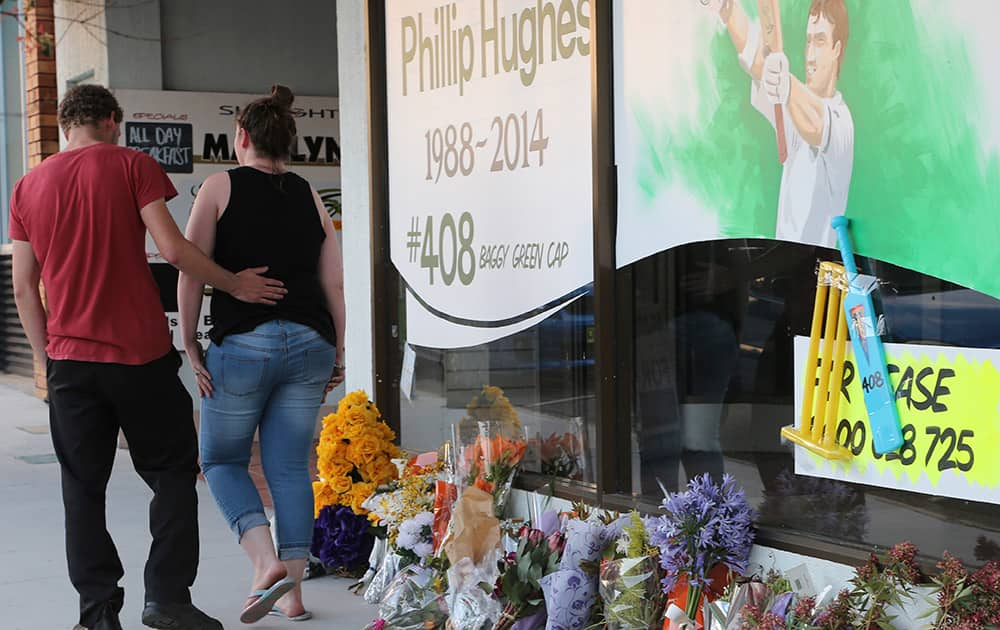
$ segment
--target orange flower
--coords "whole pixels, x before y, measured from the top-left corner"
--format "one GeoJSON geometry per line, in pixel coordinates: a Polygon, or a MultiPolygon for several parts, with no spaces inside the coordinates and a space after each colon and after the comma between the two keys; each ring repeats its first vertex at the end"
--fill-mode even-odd
{"type": "Polygon", "coordinates": [[[332,444],[340,442],[344,437],[343,427],[336,423],[330,423],[321,431],[321,442],[326,442],[332,444]]]}
{"type": "Polygon", "coordinates": [[[345,435],[352,425],[358,426],[363,429],[371,420],[367,411],[361,407],[348,408],[342,415],[345,421],[345,435]]]}
{"type": "Polygon", "coordinates": [[[377,475],[378,471],[376,462],[374,460],[363,465],[359,469],[363,479],[370,482],[377,482],[377,475]]]}
{"type": "Polygon", "coordinates": [[[342,494],[350,492],[352,488],[352,482],[350,478],[346,476],[338,476],[330,479],[328,483],[333,492],[340,494],[342,494]]]}
{"type": "Polygon", "coordinates": [[[332,458],[335,445],[334,441],[321,439],[317,447],[317,456],[319,461],[326,459],[332,458]]]}
{"type": "Polygon", "coordinates": [[[368,404],[369,400],[368,396],[364,390],[357,390],[346,395],[340,402],[338,406],[338,414],[342,413],[351,407],[362,407],[368,404]]]}
{"type": "Polygon", "coordinates": [[[477,477],[474,483],[475,487],[488,493],[492,494],[495,488],[494,484],[485,480],[481,477],[477,477]]]}
{"type": "Polygon", "coordinates": [[[344,437],[350,440],[355,440],[362,436],[367,431],[364,422],[350,422],[345,426],[344,437]]]}
{"type": "Polygon", "coordinates": [[[322,426],[325,428],[334,424],[338,421],[339,417],[337,413],[332,413],[323,417],[322,422],[322,426]]]}
{"type": "Polygon", "coordinates": [[[324,462],[319,465],[319,471],[322,476],[329,479],[336,477],[348,475],[354,468],[354,464],[342,458],[332,458],[324,462]]]}
{"type": "Polygon", "coordinates": [[[341,440],[336,443],[331,453],[334,459],[346,459],[348,444],[341,440]]]}
{"type": "Polygon", "coordinates": [[[313,482],[314,502],[314,518],[318,518],[321,509],[336,502],[336,495],[326,482],[318,481],[313,482]]]}
{"type": "Polygon", "coordinates": [[[373,461],[378,453],[383,450],[383,444],[381,440],[374,436],[365,434],[356,441],[358,448],[358,452],[366,463],[373,461]]]}
{"type": "Polygon", "coordinates": [[[378,484],[386,483],[394,478],[393,471],[395,467],[391,463],[384,454],[378,454],[372,461],[365,464],[362,468],[362,474],[366,481],[378,484]]]}
{"type": "Polygon", "coordinates": [[[361,454],[359,450],[358,442],[356,441],[347,447],[346,458],[347,460],[357,466],[363,466],[366,462],[361,454]]]}
{"type": "Polygon", "coordinates": [[[482,438],[477,438],[474,443],[469,445],[465,448],[463,456],[466,462],[470,464],[478,464],[483,458],[482,438]]]}
{"type": "Polygon", "coordinates": [[[490,455],[493,463],[502,462],[506,465],[513,466],[519,463],[524,454],[526,447],[526,443],[521,440],[510,440],[501,435],[497,435],[491,440],[490,449],[490,455]]]}
{"type": "Polygon", "coordinates": [[[390,459],[397,459],[403,457],[404,453],[397,445],[393,443],[389,443],[387,446],[387,454],[390,459]]]}
{"type": "Polygon", "coordinates": [[[359,482],[355,484],[350,493],[350,506],[356,515],[364,515],[367,511],[361,506],[374,492],[376,488],[375,484],[359,482]]]}
{"type": "Polygon", "coordinates": [[[395,432],[386,424],[383,422],[379,422],[376,426],[377,435],[387,442],[391,442],[395,440],[396,436],[395,432]]]}

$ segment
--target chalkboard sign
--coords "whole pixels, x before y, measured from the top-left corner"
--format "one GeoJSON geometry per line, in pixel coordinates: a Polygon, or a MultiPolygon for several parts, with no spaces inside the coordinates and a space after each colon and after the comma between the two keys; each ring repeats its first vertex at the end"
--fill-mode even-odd
{"type": "Polygon", "coordinates": [[[169,173],[193,173],[193,132],[192,125],[188,123],[139,123],[127,122],[125,126],[126,146],[146,153],[152,157],[169,173]]]}

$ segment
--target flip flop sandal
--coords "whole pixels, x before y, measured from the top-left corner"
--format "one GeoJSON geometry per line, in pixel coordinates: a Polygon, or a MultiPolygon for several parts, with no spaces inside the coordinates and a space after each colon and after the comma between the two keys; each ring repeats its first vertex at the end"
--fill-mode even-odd
{"type": "Polygon", "coordinates": [[[274,606],[277,600],[293,589],[296,583],[294,579],[286,577],[276,582],[269,588],[255,591],[250,594],[251,598],[256,597],[257,599],[244,608],[240,616],[240,622],[247,624],[251,624],[265,617],[274,606]]]}
{"type": "Polygon", "coordinates": [[[276,616],[276,617],[290,621],[304,621],[312,619],[313,615],[310,611],[305,611],[301,614],[294,616],[287,616],[284,612],[277,608],[273,608],[268,613],[268,615],[276,616]]]}

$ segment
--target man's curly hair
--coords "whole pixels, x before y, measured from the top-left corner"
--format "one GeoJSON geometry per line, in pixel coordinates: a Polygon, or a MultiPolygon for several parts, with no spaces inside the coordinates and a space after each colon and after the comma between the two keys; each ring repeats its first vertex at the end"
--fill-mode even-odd
{"type": "Polygon", "coordinates": [[[58,123],[63,130],[68,131],[71,127],[94,125],[114,114],[115,122],[121,122],[123,118],[123,111],[115,98],[108,89],[99,85],[85,84],[73,87],[66,92],[58,108],[58,123]]]}

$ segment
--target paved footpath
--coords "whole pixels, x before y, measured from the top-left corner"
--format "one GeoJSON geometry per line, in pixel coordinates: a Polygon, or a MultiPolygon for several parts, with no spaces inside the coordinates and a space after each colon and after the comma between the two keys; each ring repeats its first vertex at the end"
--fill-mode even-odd
{"type": "MultiPolygon", "coordinates": [[[[77,596],[66,576],[59,474],[48,432],[47,405],[31,396],[31,380],[0,375],[0,597],[0,630],[70,630],[77,621],[77,596]]],[[[268,618],[251,626],[242,625],[236,617],[249,589],[249,564],[221,518],[204,482],[200,482],[201,566],[193,591],[194,603],[222,621],[226,629],[249,628],[264,630],[283,628],[360,629],[374,616],[374,609],[346,590],[349,580],[326,577],[304,582],[305,602],[315,615],[313,622],[297,623],[268,618]]],[[[134,471],[127,451],[119,450],[108,490],[109,528],[118,546],[126,573],[123,583],[126,593],[121,619],[124,630],[143,630],[139,620],[143,601],[142,569],[150,541],[147,517],[151,493],[134,471]]]]}

